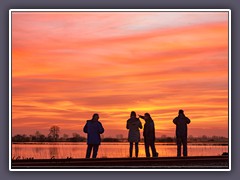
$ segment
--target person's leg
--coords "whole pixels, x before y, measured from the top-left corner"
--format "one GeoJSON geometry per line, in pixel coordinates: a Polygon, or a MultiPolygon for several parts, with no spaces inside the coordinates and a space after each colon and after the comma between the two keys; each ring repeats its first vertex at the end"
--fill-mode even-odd
{"type": "Polygon", "coordinates": [[[149,146],[149,142],[145,140],[144,143],[145,141],[144,146],[145,144],[145,149],[146,157],[150,157],[149,146]]]}
{"type": "Polygon", "coordinates": [[[187,156],[187,137],[185,137],[182,139],[183,147],[183,156],[187,156]]]}
{"type": "Polygon", "coordinates": [[[158,157],[158,153],[156,152],[155,143],[153,140],[150,145],[151,147],[152,153],[152,157],[158,157]]]}
{"type": "Polygon", "coordinates": [[[181,138],[179,137],[177,137],[177,157],[180,157],[181,155],[181,138]]]}
{"type": "Polygon", "coordinates": [[[130,146],[129,151],[130,157],[132,157],[133,147],[133,142],[130,142],[130,146]]]}
{"type": "Polygon", "coordinates": [[[92,149],[93,146],[90,144],[87,146],[86,157],[86,158],[90,158],[91,153],[92,149]]]}
{"type": "Polygon", "coordinates": [[[138,147],[138,142],[135,142],[135,156],[138,157],[139,148],[138,147]]]}
{"type": "Polygon", "coordinates": [[[93,145],[93,153],[92,158],[96,158],[97,156],[99,145],[93,145]]]}

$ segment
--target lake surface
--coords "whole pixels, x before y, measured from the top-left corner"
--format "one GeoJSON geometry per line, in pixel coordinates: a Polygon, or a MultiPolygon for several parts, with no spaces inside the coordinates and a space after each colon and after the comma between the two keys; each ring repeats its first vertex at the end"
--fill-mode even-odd
{"type": "MultiPolygon", "coordinates": [[[[69,157],[74,158],[85,158],[86,149],[87,147],[86,142],[76,143],[68,142],[70,143],[32,143],[16,144],[12,144],[12,158],[16,159],[19,155],[21,159],[25,158],[29,158],[33,157],[35,159],[49,159],[54,156],[56,158],[65,158],[69,157]]],[[[224,152],[228,152],[228,144],[204,143],[193,144],[189,143],[188,146],[188,156],[211,156],[220,155],[224,152]]],[[[102,158],[102,157],[106,158],[121,157],[129,157],[129,143],[121,142],[120,143],[108,142],[106,143],[104,142],[100,145],[97,157],[102,158]]],[[[159,157],[172,157],[176,156],[177,147],[175,143],[156,143],[156,148],[159,154],[159,157]]],[[[144,143],[139,143],[139,157],[145,157],[144,143]]],[[[136,153],[133,151],[133,155],[136,153]]]]}

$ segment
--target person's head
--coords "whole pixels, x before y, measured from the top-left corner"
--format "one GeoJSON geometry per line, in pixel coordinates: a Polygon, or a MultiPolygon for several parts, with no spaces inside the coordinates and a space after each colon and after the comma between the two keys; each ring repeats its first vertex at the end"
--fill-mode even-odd
{"type": "Polygon", "coordinates": [[[179,111],[179,115],[184,115],[184,112],[181,108],[179,111]]]}
{"type": "Polygon", "coordinates": [[[144,116],[145,119],[147,120],[151,120],[152,119],[149,113],[145,113],[144,116]]]}
{"type": "Polygon", "coordinates": [[[136,113],[137,112],[133,111],[130,113],[130,117],[136,117],[136,113]]]}
{"type": "Polygon", "coordinates": [[[99,116],[96,112],[94,115],[93,113],[92,120],[94,121],[98,121],[99,117],[99,116]]]}

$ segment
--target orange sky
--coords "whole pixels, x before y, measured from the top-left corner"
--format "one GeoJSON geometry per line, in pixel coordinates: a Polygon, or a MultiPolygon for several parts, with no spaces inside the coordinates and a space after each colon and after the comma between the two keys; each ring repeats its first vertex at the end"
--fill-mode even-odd
{"type": "Polygon", "coordinates": [[[91,118],[93,113],[99,113],[101,122],[105,128],[105,135],[114,137],[118,134],[127,135],[126,122],[132,109],[139,114],[150,113],[155,123],[157,136],[166,135],[175,136],[175,127],[171,120],[177,115],[179,109],[184,109],[186,114],[192,121],[189,127],[189,135],[199,136],[204,135],[228,136],[228,12],[222,12],[12,12],[12,134],[32,134],[38,130],[43,133],[48,133],[49,126],[58,125],[61,130],[61,134],[66,133],[71,135],[74,131],[83,135],[82,129],[86,121],[91,118]]]}

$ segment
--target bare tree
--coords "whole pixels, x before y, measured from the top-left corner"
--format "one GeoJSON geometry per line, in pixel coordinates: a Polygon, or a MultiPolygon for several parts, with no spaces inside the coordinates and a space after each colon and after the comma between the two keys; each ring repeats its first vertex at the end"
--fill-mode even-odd
{"type": "Polygon", "coordinates": [[[52,139],[54,140],[52,141],[57,141],[59,137],[60,128],[57,126],[56,125],[52,126],[49,130],[50,131],[48,136],[52,139]]]}

